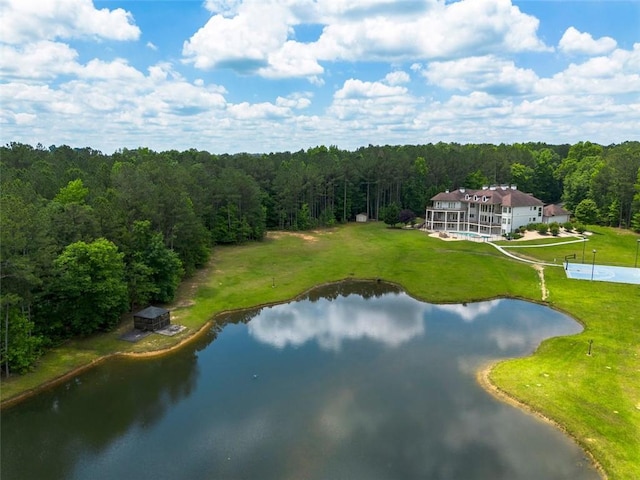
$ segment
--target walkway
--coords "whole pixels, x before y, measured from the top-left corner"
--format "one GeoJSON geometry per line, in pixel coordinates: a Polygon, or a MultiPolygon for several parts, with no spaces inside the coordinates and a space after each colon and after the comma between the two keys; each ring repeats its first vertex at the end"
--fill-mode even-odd
{"type": "Polygon", "coordinates": [[[515,245],[501,246],[496,244],[492,242],[485,242],[491,245],[505,255],[516,260],[530,264],[539,265],[559,267],[563,266],[563,264],[552,263],[548,263],[539,261],[524,259],[508,252],[504,249],[519,248],[536,248],[553,246],[570,244],[577,243],[582,243],[587,241],[586,237],[576,240],[571,240],[564,242],[558,242],[546,244],[528,245],[515,245]]]}

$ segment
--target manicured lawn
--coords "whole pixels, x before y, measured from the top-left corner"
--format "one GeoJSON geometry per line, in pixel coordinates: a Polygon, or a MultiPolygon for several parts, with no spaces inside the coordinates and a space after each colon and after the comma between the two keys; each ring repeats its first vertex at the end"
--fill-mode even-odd
{"type": "MultiPolygon", "coordinates": [[[[626,230],[598,227],[590,227],[590,232],[586,236],[588,241],[568,244],[560,244],[542,248],[510,248],[509,251],[517,255],[533,256],[538,259],[547,262],[563,263],[565,256],[571,256],[575,254],[576,258],[568,260],[573,263],[582,263],[584,253],[584,263],[591,264],[594,258],[593,250],[596,250],[595,260],[596,264],[630,267],[634,267],[638,235],[626,230]]],[[[507,247],[530,245],[536,245],[565,242],[576,239],[571,237],[560,239],[551,236],[547,239],[540,239],[524,242],[496,242],[502,246],[507,247]]]]}
{"type": "MultiPolygon", "coordinates": [[[[130,327],[130,319],[116,332],[71,342],[49,353],[34,373],[2,383],[2,400],[8,399],[108,354],[160,351],[190,336],[218,313],[228,310],[288,300],[319,284],[349,278],[380,278],[400,284],[414,297],[431,302],[467,302],[497,297],[518,297],[540,302],[542,297],[538,274],[532,266],[504,257],[493,246],[472,242],[446,242],[425,236],[424,232],[388,229],[381,223],[343,225],[334,229],[302,234],[272,234],[262,243],[216,249],[209,268],[181,287],[179,298],[172,307],[173,322],[188,326],[187,330],[174,339],[152,335],[134,345],[118,340],[118,334],[130,327]]],[[[549,305],[569,313],[586,326],[581,335],[546,340],[532,357],[501,362],[489,377],[499,388],[560,424],[595,456],[611,479],[640,478],[640,379],[640,286],[569,280],[561,267],[546,267],[544,273],[549,305]],[[588,341],[593,340],[592,356],[587,356],[588,341]]],[[[637,235],[611,229],[596,229],[586,246],[587,253],[596,247],[598,263],[633,264],[637,235]]],[[[581,244],[527,249],[526,255],[547,262],[572,253],[581,253],[581,244]]]]}

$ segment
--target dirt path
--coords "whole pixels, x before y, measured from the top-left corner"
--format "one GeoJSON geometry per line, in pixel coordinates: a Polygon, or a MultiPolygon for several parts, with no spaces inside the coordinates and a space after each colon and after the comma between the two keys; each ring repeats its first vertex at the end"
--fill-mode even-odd
{"type": "Polygon", "coordinates": [[[544,273],[544,266],[535,263],[534,268],[538,273],[538,274],[540,281],[541,293],[542,301],[544,301],[548,300],[549,296],[549,292],[546,286],[545,278],[544,273]]]}

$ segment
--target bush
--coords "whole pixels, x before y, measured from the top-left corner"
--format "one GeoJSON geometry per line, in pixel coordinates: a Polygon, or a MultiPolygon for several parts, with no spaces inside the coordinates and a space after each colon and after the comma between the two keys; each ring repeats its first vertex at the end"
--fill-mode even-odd
{"type": "Polygon", "coordinates": [[[523,235],[518,231],[514,231],[514,232],[504,234],[505,239],[510,240],[516,240],[522,238],[523,235]]]}
{"type": "Polygon", "coordinates": [[[580,224],[576,225],[575,229],[579,234],[583,234],[586,230],[586,228],[583,224],[580,224]]]}
{"type": "Polygon", "coordinates": [[[551,224],[549,228],[550,233],[554,236],[558,236],[560,231],[560,228],[558,224],[556,223],[552,224],[551,224]]]}
{"type": "Polygon", "coordinates": [[[542,235],[546,235],[548,232],[549,228],[547,224],[541,223],[537,225],[537,232],[542,235]]]}
{"type": "Polygon", "coordinates": [[[574,227],[572,223],[570,222],[566,222],[563,225],[563,229],[564,227],[565,231],[570,232],[572,231],[574,227]]]}
{"type": "Polygon", "coordinates": [[[398,217],[399,222],[405,224],[411,223],[413,225],[415,222],[416,216],[414,212],[408,209],[404,209],[399,212],[398,217]]]}

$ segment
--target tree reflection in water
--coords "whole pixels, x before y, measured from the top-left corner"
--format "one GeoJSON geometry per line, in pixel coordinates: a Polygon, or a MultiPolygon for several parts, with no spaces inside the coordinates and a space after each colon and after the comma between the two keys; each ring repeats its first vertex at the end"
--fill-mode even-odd
{"type": "Polygon", "coordinates": [[[499,300],[463,305],[431,305],[414,300],[394,286],[380,282],[350,281],[313,290],[290,303],[222,315],[207,335],[171,354],[151,360],[112,360],[2,413],[2,479],[164,478],[212,478],[309,479],[348,478],[372,480],[406,478],[524,479],[599,478],[583,461],[582,452],[557,430],[493,399],[474,382],[474,371],[488,358],[516,356],[530,352],[546,337],[577,333],[582,328],[570,318],[542,306],[514,300],[499,300]]]}

